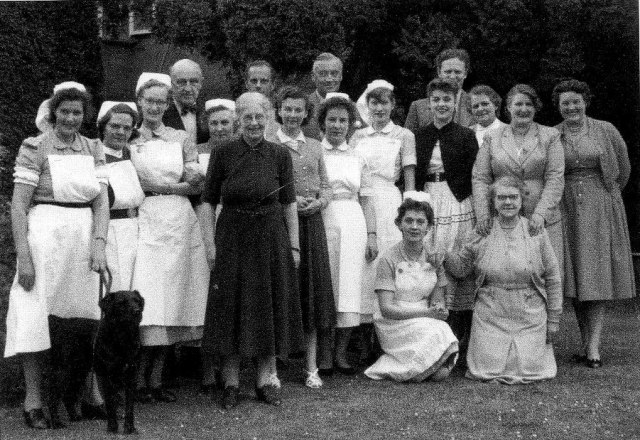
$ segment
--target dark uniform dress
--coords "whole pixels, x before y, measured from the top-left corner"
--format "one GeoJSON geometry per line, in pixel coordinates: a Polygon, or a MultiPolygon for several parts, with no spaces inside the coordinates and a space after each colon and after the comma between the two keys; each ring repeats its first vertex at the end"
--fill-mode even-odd
{"type": "Polygon", "coordinates": [[[291,157],[285,148],[263,140],[253,148],[242,139],[236,139],[217,148],[212,152],[203,194],[203,201],[215,206],[222,201],[223,207],[215,229],[216,263],[212,275],[205,319],[203,350],[210,354],[225,356],[235,354],[249,357],[277,355],[283,357],[303,349],[301,312],[297,278],[289,238],[284,219],[283,206],[296,202],[291,157]]]}

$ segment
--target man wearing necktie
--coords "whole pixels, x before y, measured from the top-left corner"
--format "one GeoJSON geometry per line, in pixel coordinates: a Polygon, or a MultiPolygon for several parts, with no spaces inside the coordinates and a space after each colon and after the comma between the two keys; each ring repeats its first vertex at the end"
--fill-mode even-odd
{"type": "Polygon", "coordinates": [[[194,61],[187,59],[183,59],[176,62],[170,69],[169,73],[171,78],[173,97],[164,116],[163,121],[166,126],[178,129],[185,130],[189,135],[193,142],[197,144],[207,142],[209,136],[207,128],[203,124],[201,116],[204,114],[204,103],[198,100],[203,81],[203,75],[200,66],[194,61]]]}

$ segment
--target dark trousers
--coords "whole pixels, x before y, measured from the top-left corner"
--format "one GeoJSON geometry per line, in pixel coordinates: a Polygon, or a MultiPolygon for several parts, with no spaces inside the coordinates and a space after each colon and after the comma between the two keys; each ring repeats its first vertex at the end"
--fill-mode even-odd
{"type": "Polygon", "coordinates": [[[458,340],[459,342],[459,352],[458,365],[463,367],[466,366],[466,356],[468,348],[472,322],[473,310],[465,310],[461,311],[450,311],[447,319],[447,323],[458,340]]]}

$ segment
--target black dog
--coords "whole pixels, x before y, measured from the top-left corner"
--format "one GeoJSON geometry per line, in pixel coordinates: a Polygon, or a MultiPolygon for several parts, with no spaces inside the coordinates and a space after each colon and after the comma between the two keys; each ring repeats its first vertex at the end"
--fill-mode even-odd
{"type": "Polygon", "coordinates": [[[93,366],[104,396],[107,415],[107,432],[117,433],[118,429],[117,413],[118,397],[118,391],[124,388],[125,392],[125,417],[123,430],[125,434],[132,434],[137,433],[134,424],[134,398],[136,383],[136,372],[139,360],[140,346],[139,326],[141,321],[144,301],[138,291],[117,291],[108,293],[100,302],[103,315],[98,331],[94,352],[93,366]]]}
{"type": "Polygon", "coordinates": [[[61,318],[50,314],[49,318],[49,329],[51,341],[49,378],[48,376],[49,387],[48,402],[52,428],[60,428],[65,426],[60,419],[58,410],[61,399],[67,411],[70,421],[77,421],[82,418],[77,409],[77,403],[81,389],[90,370],[94,338],[98,324],[97,320],[81,318],[61,318]]]}

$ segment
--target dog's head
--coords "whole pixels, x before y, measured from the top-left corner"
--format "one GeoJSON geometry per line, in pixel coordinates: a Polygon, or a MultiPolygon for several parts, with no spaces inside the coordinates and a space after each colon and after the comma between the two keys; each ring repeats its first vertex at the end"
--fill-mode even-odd
{"type": "Polygon", "coordinates": [[[138,291],[118,291],[109,293],[100,301],[99,305],[103,312],[106,320],[139,325],[142,318],[142,312],[144,308],[144,300],[138,291]]]}

